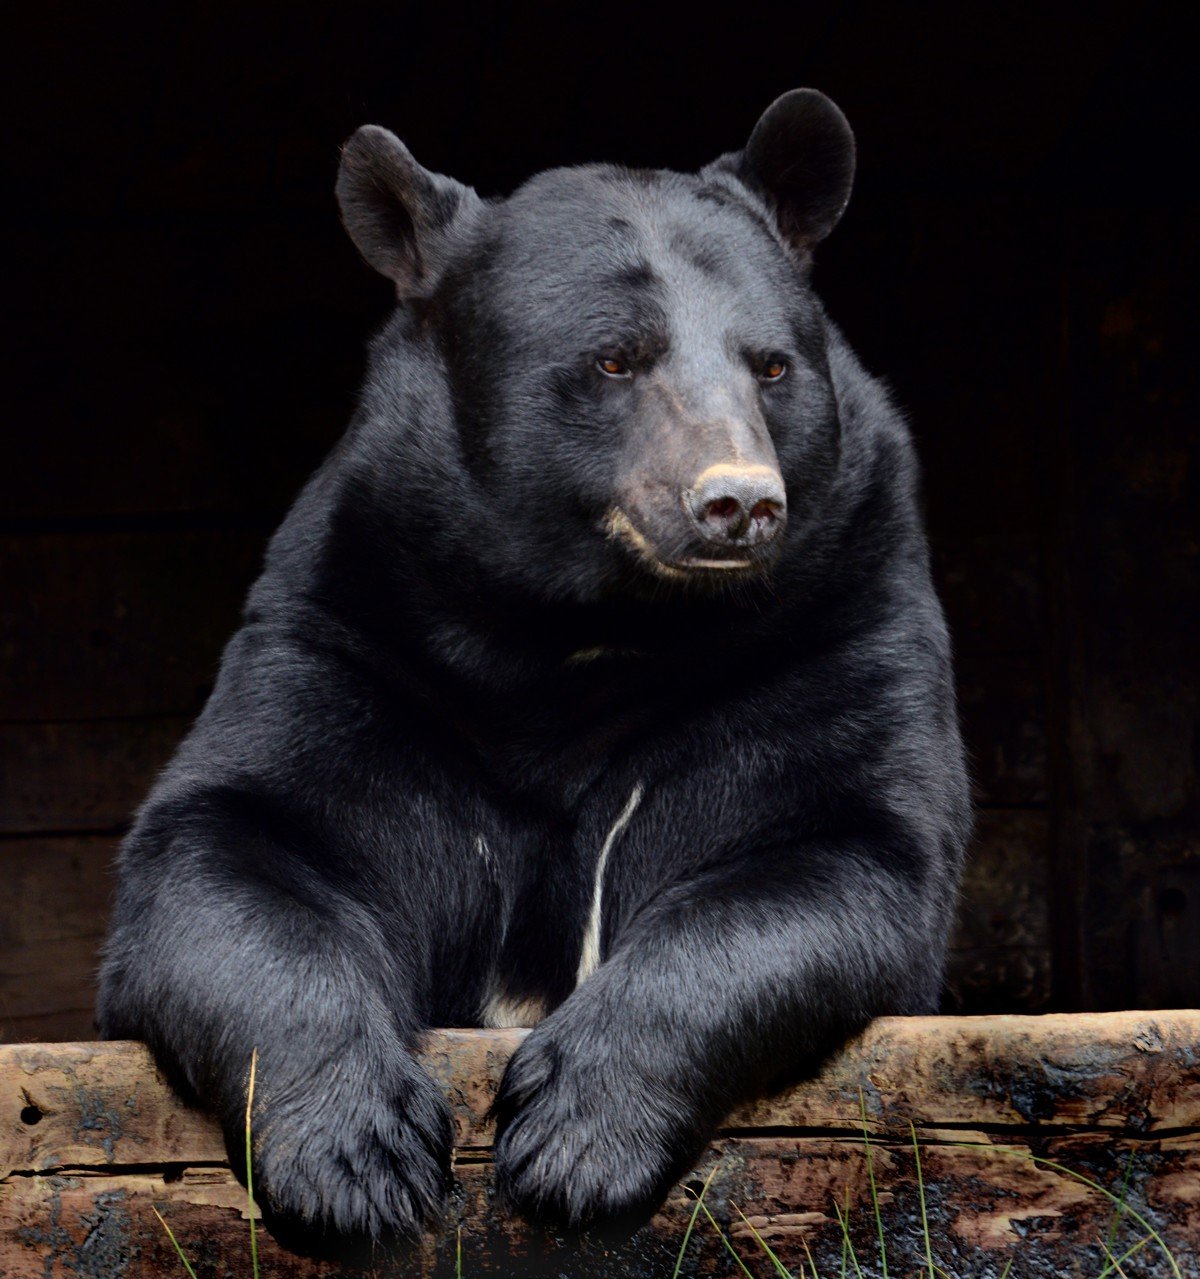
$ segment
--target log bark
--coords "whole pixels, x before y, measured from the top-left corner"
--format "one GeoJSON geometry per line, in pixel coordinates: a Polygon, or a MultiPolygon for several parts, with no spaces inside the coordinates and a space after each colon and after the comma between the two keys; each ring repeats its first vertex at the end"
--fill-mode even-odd
{"type": "MultiPolygon", "coordinates": [[[[259,1230],[263,1276],[454,1276],[461,1238],[463,1275],[672,1276],[699,1186],[712,1174],[706,1201],[729,1244],[701,1214],[684,1255],[681,1275],[742,1275],[731,1248],[755,1275],[777,1274],[759,1239],[798,1277],[811,1256],[821,1279],[842,1274],[843,1216],[864,1278],[882,1273],[876,1200],[892,1277],[929,1273],[921,1187],[933,1263],[957,1278],[1000,1275],[1009,1259],[1019,1276],[1099,1275],[1107,1245],[1118,1257],[1157,1230],[1175,1261],[1151,1238],[1121,1264],[1126,1276],[1192,1278],[1200,1273],[1200,1011],[1029,1017],[880,1019],[813,1079],[738,1111],[651,1223],[627,1242],[562,1240],[507,1218],[490,1201],[491,1130],[486,1112],[520,1031],[439,1030],[429,1035],[423,1059],[451,1100],[457,1127],[454,1194],[441,1229],[412,1250],[367,1267],[295,1257],[259,1230]],[[1126,1203],[1119,1212],[1103,1189],[1126,1203]]],[[[171,1227],[200,1279],[251,1274],[246,1192],[232,1178],[219,1132],[209,1118],[179,1102],[138,1043],[0,1046],[0,1275],[7,1279],[145,1279],[185,1274],[154,1209],[171,1227]]]]}

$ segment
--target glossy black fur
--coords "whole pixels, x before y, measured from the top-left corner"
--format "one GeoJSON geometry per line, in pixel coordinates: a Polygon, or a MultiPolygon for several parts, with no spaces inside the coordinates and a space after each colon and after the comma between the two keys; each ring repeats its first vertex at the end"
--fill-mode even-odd
{"type": "Polygon", "coordinates": [[[543,173],[504,202],[440,196],[418,280],[410,256],[388,261],[403,298],[373,346],[359,413],[275,536],[208,705],[143,808],[121,855],[119,898],[103,969],[100,1024],[105,1036],[144,1038],[176,1080],[220,1115],[237,1150],[251,1050],[259,1050],[256,1181],[273,1222],[331,1238],[412,1235],[437,1209],[448,1181],[448,1104],[410,1054],[426,1026],[478,1024],[491,995],[543,999],[552,1010],[514,1056],[498,1104],[497,1182],[509,1201],[532,1216],[575,1225],[636,1218],[653,1208],[733,1104],[807,1070],[876,1014],[933,1011],[969,815],[946,629],[931,583],[906,425],[825,315],[809,284],[809,248],[829,227],[733,155],[695,176],[599,167],[543,173]],[[730,385],[764,417],[787,486],[789,519],[777,562],[757,574],[691,581],[659,576],[603,527],[656,410],[640,389],[657,376],[703,405],[707,386],[730,385]],[[625,811],[602,881],[601,966],[575,986],[600,849],[625,811]],[[758,386],[745,362],[766,349],[787,353],[792,369],[778,386],[758,386]],[[629,354],[636,376],[621,386],[596,374],[594,355],[616,343],[629,354]]]}

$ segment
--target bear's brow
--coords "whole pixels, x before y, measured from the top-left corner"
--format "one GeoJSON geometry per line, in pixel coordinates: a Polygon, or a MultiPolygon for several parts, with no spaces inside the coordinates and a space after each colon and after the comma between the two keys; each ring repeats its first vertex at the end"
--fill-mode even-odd
{"type": "Polygon", "coordinates": [[[690,228],[676,227],[671,233],[668,245],[671,251],[681,257],[705,275],[721,278],[728,278],[727,260],[720,250],[694,233],[690,228]]]}
{"type": "Polygon", "coordinates": [[[644,290],[651,288],[658,282],[658,277],[650,264],[644,258],[618,267],[606,275],[605,283],[621,289],[644,290]]]}

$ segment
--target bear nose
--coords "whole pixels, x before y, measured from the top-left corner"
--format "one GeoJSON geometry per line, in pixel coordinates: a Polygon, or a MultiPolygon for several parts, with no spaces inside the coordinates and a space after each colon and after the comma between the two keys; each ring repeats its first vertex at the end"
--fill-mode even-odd
{"type": "Polygon", "coordinates": [[[685,495],[685,504],[699,532],[707,541],[720,544],[757,545],[769,542],[779,535],[786,522],[786,497],[780,475],[766,467],[737,468],[723,465],[710,468],[685,495]]]}

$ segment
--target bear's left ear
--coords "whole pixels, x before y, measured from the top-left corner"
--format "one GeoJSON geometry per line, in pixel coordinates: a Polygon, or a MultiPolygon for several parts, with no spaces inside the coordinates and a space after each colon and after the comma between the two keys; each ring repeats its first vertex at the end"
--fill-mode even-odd
{"type": "Polygon", "coordinates": [[[454,231],[484,207],[473,189],[422,167],[394,134],[380,126],[368,125],[359,128],[344,145],[336,185],[336,194],[344,227],[367,264],[394,282],[400,300],[429,296],[440,277],[454,231]]]}
{"type": "Polygon", "coordinates": [[[781,233],[795,246],[805,252],[828,235],[842,215],[850,197],[855,168],[855,139],[844,114],[829,98],[815,89],[803,88],[786,93],[769,106],[756,125],[743,152],[717,162],[767,197],[773,208],[781,233]]]}

